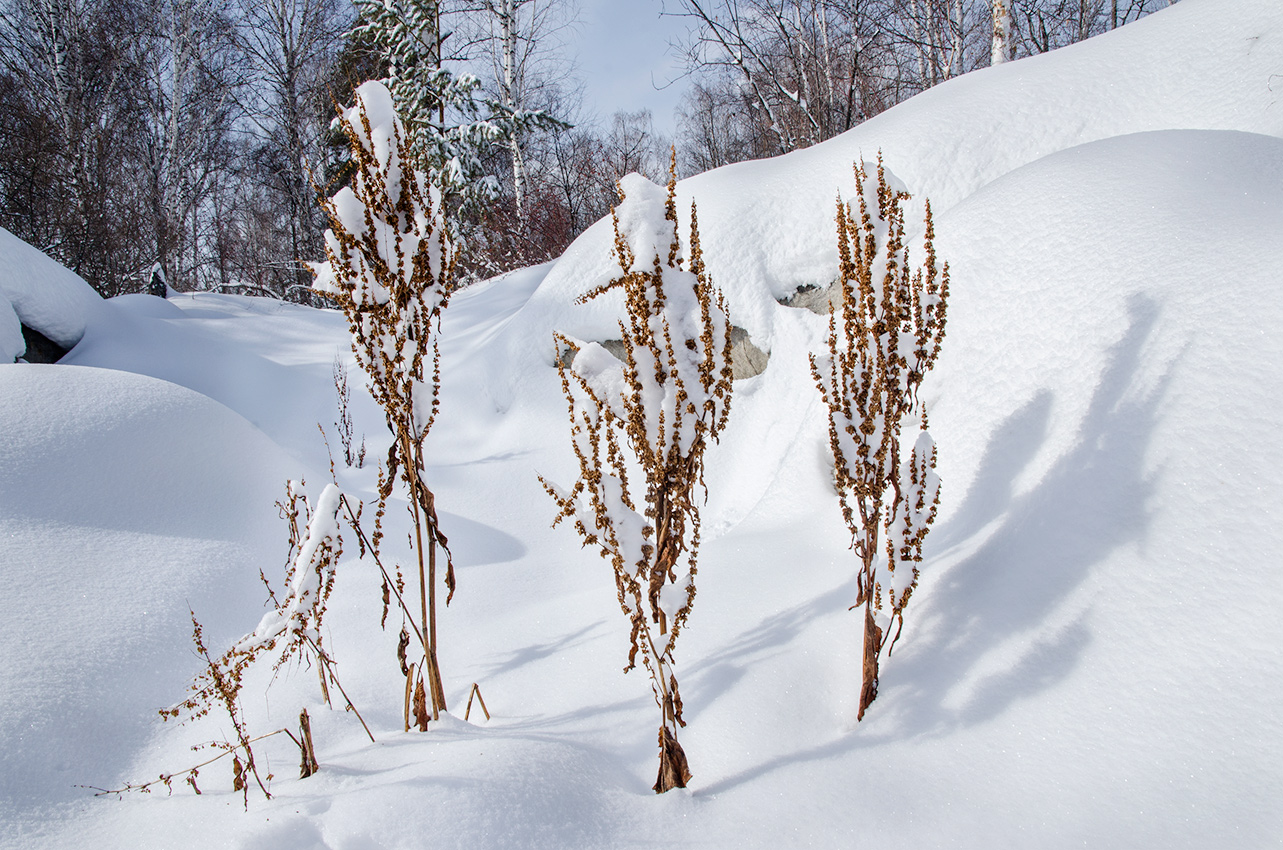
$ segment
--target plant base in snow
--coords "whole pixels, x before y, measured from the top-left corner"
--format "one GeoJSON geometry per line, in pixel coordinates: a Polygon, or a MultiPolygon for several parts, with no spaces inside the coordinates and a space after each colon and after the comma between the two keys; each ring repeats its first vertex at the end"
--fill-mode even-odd
{"type": "Polygon", "coordinates": [[[684,751],[675,737],[666,726],[661,726],[659,731],[660,764],[656,782],[652,789],[658,794],[675,788],[685,788],[692,777],[684,751]]]}
{"type": "Polygon", "coordinates": [[[879,677],[879,658],[882,647],[883,631],[877,624],[871,609],[866,607],[864,635],[862,673],[862,683],[857,721],[862,720],[866,710],[877,697],[879,677]]]}

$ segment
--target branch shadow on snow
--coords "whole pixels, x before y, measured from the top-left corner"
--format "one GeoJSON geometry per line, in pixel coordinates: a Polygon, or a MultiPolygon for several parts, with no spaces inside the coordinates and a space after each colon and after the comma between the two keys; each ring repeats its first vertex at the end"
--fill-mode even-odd
{"type": "Polygon", "coordinates": [[[1014,415],[994,434],[973,490],[945,536],[964,540],[979,534],[998,516],[1000,524],[978,549],[955,566],[934,585],[913,651],[887,665],[900,684],[891,694],[908,732],[934,734],[994,718],[1018,700],[1028,698],[1060,682],[1074,670],[1094,636],[1087,612],[1049,634],[1045,623],[1109,554],[1126,545],[1144,543],[1150,523],[1158,472],[1145,473],[1144,458],[1170,382],[1170,369],[1150,387],[1130,392],[1158,316],[1158,305],[1150,298],[1135,295],[1128,301],[1129,328],[1112,348],[1072,448],[1059,458],[1031,491],[1014,496],[1011,482],[1037,452],[1050,411],[1050,396],[1046,392],[1014,415]],[[1016,657],[991,674],[977,671],[988,653],[1014,638],[1016,657]],[[969,683],[970,694],[957,706],[947,697],[957,683],[969,683]],[[1020,430],[1031,425],[1042,435],[1037,441],[1020,438],[1020,430]]]}
{"type": "MultiPolygon", "coordinates": [[[[1131,390],[1160,310],[1151,298],[1136,295],[1128,302],[1129,328],[1112,348],[1072,448],[1059,458],[1031,491],[1016,495],[1012,483],[1046,440],[1052,397],[1049,390],[1037,395],[994,432],[975,480],[957,514],[939,531],[941,540],[958,546],[991,530],[984,542],[932,585],[922,610],[911,612],[907,628],[917,634],[883,666],[882,691],[866,722],[849,733],[806,749],[777,756],[696,791],[698,796],[715,795],[783,768],[835,758],[897,740],[940,735],[997,717],[1018,701],[1032,697],[1060,683],[1073,672],[1096,636],[1089,608],[1068,622],[1048,629],[1047,622],[1100,563],[1122,546],[1144,543],[1154,508],[1152,501],[1161,471],[1145,472],[1144,457],[1170,384],[1172,363],[1152,386],[1131,390]],[[1004,646],[1011,657],[1002,663],[985,665],[991,650],[1004,646]],[[960,683],[966,685],[963,699],[950,696],[960,683]]],[[[777,614],[746,635],[788,640],[788,629],[770,623],[795,621],[805,610],[777,614]]],[[[818,606],[840,587],[802,608],[818,606]]],[[[721,663],[712,657],[705,666],[721,663]]]]}

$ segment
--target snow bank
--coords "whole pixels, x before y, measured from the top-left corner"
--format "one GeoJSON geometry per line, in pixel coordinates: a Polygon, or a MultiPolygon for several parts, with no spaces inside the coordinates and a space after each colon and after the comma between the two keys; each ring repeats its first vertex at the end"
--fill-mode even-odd
{"type": "Polygon", "coordinates": [[[86,368],[17,364],[0,367],[0,541],[0,596],[6,607],[0,621],[0,841],[18,821],[16,813],[86,796],[74,785],[113,775],[147,739],[162,692],[169,701],[181,694],[190,668],[190,621],[183,625],[189,605],[195,607],[216,642],[240,633],[262,599],[256,571],[279,562],[285,539],[273,505],[292,469],[280,450],[240,417],[206,398],[174,385],[123,372],[86,368]]]}
{"type": "MultiPolygon", "coordinates": [[[[888,169],[919,199],[930,198],[937,215],[1010,170],[1065,148],[1113,136],[1158,129],[1234,129],[1283,137],[1283,107],[1278,102],[1278,74],[1283,65],[1283,22],[1274,3],[1257,0],[1187,0],[1106,35],[1051,53],[976,71],[934,88],[825,143],[771,160],[735,164],[679,182],[679,211],[687,217],[692,197],[698,203],[705,258],[714,283],[727,293],[732,321],[747,330],[762,350],[771,350],[780,314],[775,301],[806,285],[825,286],[837,276],[834,198],[854,196],[853,163],[883,152],[888,169]]],[[[615,325],[605,303],[571,308],[572,299],[613,276],[610,223],[605,219],[581,236],[555,265],[527,311],[536,331],[513,344],[523,349],[553,326],[582,337],[599,339],[615,325]]],[[[910,228],[922,217],[909,214],[910,228]]]]}
{"type": "Polygon", "coordinates": [[[83,279],[0,227],[0,362],[10,362],[25,353],[26,347],[21,334],[20,323],[32,328],[68,350],[80,341],[90,319],[101,306],[102,300],[83,279]]]}

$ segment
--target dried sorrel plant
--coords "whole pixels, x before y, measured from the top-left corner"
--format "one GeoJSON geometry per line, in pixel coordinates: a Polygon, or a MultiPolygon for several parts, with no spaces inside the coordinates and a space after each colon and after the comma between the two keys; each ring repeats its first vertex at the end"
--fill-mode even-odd
{"type": "MultiPolygon", "coordinates": [[[[422,688],[426,677],[433,719],[446,708],[437,654],[436,613],[438,548],[446,555],[447,605],[456,585],[448,544],[438,525],[434,495],[424,481],[424,443],[439,406],[439,358],[434,332],[447,301],[454,267],[454,250],[447,237],[440,193],[428,184],[426,176],[412,165],[410,142],[384,85],[371,81],[356,89],[356,106],[341,113],[339,121],[349,140],[354,168],[352,183],[321,203],[332,225],[325,235],[327,261],[313,266],[315,289],[336,302],[348,318],[353,350],[394,438],[388,453],[386,475],[380,473],[379,520],[398,475],[407,488],[413,524],[412,544],[418,564],[420,607],[416,629],[424,653],[416,688],[422,688]]],[[[376,528],[371,548],[377,551],[382,531],[376,528]]]]}
{"type": "MultiPolygon", "coordinates": [[[[219,657],[212,658],[204,642],[202,628],[193,612],[193,641],[207,668],[192,684],[187,700],[159,712],[163,718],[199,719],[219,705],[227,714],[237,735],[235,742],[214,742],[209,745],[233,753],[236,768],[235,788],[247,794],[248,778],[252,776],[266,796],[271,797],[256,768],[252,743],[265,737],[250,738],[238,700],[246,672],[262,655],[275,653],[274,672],[291,662],[316,664],[323,696],[330,702],[329,685],[335,686],[369,734],[369,730],[337,678],[334,661],[325,648],[321,629],[335,578],[335,567],[343,551],[337,515],[343,497],[335,484],[326,485],[313,511],[298,482],[287,482],[286,499],[278,505],[290,531],[284,591],[278,596],[263,572],[259,571],[273,606],[262,618],[254,632],[241,638],[219,657]]],[[[297,740],[306,762],[311,749],[309,725],[297,740]]]]}
{"type": "Polygon", "coordinates": [[[700,530],[697,490],[703,488],[703,456],[709,440],[716,440],[728,417],[731,393],[730,327],[723,296],[712,287],[703,266],[694,204],[686,254],[678,239],[674,178],[671,174],[661,216],[660,188],[634,175],[620,182],[621,205],[612,212],[619,277],[581,297],[580,303],[619,289],[624,296],[628,320],[620,322],[625,358],[622,364],[597,343],[579,343],[557,334],[558,350],[571,345],[579,350],[571,366],[557,365],[569,407],[573,448],[579,462],[580,477],[568,492],[540,478],[560,510],[553,524],[571,518],[585,545],[595,545],[614,568],[619,603],[631,626],[628,671],[640,653],[662,715],[659,772],[654,790],[658,793],[685,786],[691,775],[676,733],[682,719],[682,702],[673,668],[675,643],[689,616],[694,597],[700,530]]]}
{"type": "Polygon", "coordinates": [[[349,467],[363,468],[367,448],[363,437],[358,448],[354,448],[354,426],[350,410],[350,386],[348,380],[348,368],[337,354],[333,363],[333,381],[336,392],[339,418],[335,424],[343,450],[345,464],[349,467]]]}
{"type": "Polygon", "coordinates": [[[839,502],[861,564],[856,607],[863,605],[865,617],[861,692],[858,720],[878,694],[879,658],[885,644],[889,656],[903,626],[903,612],[917,584],[924,540],[935,518],[939,496],[935,444],[928,431],[927,411],[917,394],[924,377],[936,361],[944,335],[949,281],[948,264],[937,270],[930,203],[926,204],[923,267],[912,271],[905,239],[903,204],[910,196],[889,184],[879,154],[876,193],[872,193],[863,163],[854,167],[859,198],[858,217],[839,199],[837,210],[841,298],[830,314],[827,356],[810,358],[812,374],[829,412],[829,431],[839,502]],[[918,424],[918,433],[910,442],[902,432],[906,422],[918,424]],[[896,634],[887,644],[886,635],[894,622],[896,634]]]}

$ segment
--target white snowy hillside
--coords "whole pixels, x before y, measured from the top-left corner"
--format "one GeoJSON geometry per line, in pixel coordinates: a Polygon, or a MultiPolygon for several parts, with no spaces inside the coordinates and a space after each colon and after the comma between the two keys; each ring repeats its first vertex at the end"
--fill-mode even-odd
{"type": "MultiPolygon", "coordinates": [[[[613,276],[609,221],[590,230],[560,259],[455,294],[441,326],[443,394],[425,472],[455,556],[459,590],[438,621],[448,714],[425,733],[404,731],[395,613],[383,632],[378,571],[347,537],[326,627],[343,684],[377,739],[371,743],[353,713],[325,708],[313,669],[252,673],[241,699],[252,734],[296,726],[301,707],[310,712],[321,772],[297,780],[298,750],[280,735],[254,746],[273,798],[252,793],[245,811],[226,759],[200,769],[200,795],[180,779],[149,794],[92,795],[187,768],[210,755],[190,746],[233,734],[217,714],[183,727],[158,719],[202,668],[189,639],[193,610],[216,653],[260,623],[264,598],[259,569],[280,589],[289,543],[275,506],[288,479],[305,478],[314,499],[329,480],[324,425],[342,490],[369,503],[391,437],[352,368],[354,429],[368,447],[365,467],[342,461],[331,362],[352,359],[341,315],[230,295],[112,298],[91,315],[82,341],[59,365],[0,364],[0,846],[19,848],[216,848],[1017,847],[1263,848],[1283,844],[1283,427],[1283,108],[1283,11],[1274,0],[1187,0],[1104,37],[949,82],[816,149],[684,180],[680,206],[697,200],[704,256],[737,324],[771,357],[763,374],[735,382],[729,430],[709,451],[698,594],[675,658],[688,725],[680,734],[693,776],[688,789],[653,795],[658,713],[642,671],[623,675],[629,637],[609,566],[562,526],[535,473],[568,483],[576,472],[551,332],[599,342],[617,338],[618,301],[573,299],[613,276]],[[882,667],[880,696],[857,725],[862,621],[854,611],[856,562],[827,471],[824,413],[806,359],[823,344],[827,318],[778,303],[804,285],[825,286],[836,276],[835,196],[854,197],[851,161],[878,153],[919,202],[929,195],[952,284],[944,354],[923,390],[940,454],[942,505],[900,641],[882,667]],[[464,714],[475,681],[492,716],[464,714]]],[[[399,494],[385,517],[389,549],[401,548],[410,525],[399,494]]]]}

